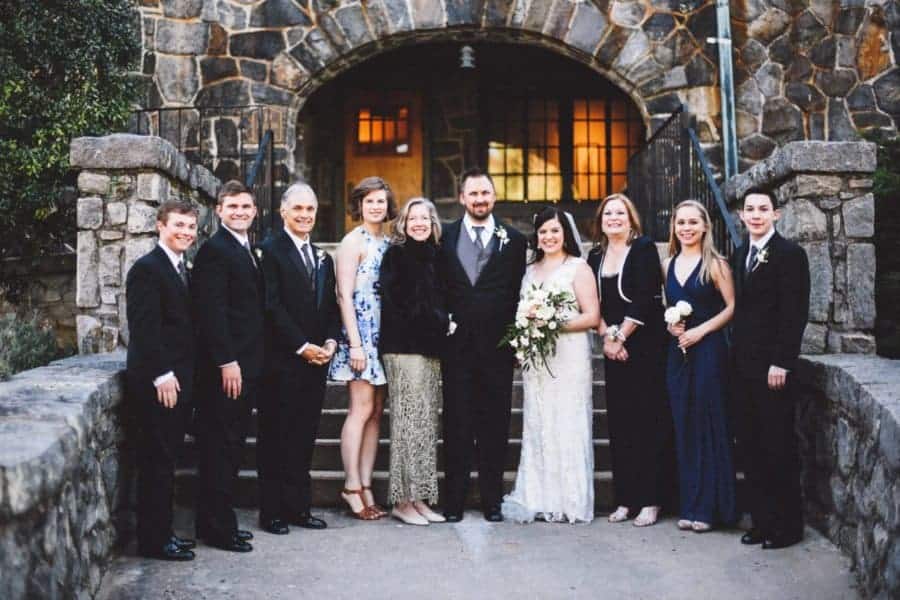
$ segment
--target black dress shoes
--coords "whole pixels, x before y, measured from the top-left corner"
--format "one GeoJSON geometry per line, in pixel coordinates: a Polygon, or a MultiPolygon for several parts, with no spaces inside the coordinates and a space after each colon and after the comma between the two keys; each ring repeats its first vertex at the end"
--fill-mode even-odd
{"type": "Polygon", "coordinates": [[[254,537],[250,531],[238,529],[235,534],[236,538],[244,542],[252,540],[254,537]]]}
{"type": "Polygon", "coordinates": [[[211,546],[227,551],[233,552],[244,553],[252,551],[253,549],[252,545],[245,541],[240,539],[236,533],[230,541],[217,541],[207,540],[207,543],[211,546]]]}
{"type": "Polygon", "coordinates": [[[327,523],[321,519],[313,516],[308,513],[297,515],[292,521],[291,519],[290,524],[298,526],[303,528],[320,530],[327,528],[327,523]]]}
{"type": "Polygon", "coordinates": [[[763,542],[761,547],[765,550],[770,550],[786,548],[790,546],[794,545],[802,540],[802,534],[777,534],[779,535],[768,536],[763,542]]]}
{"type": "Polygon", "coordinates": [[[179,537],[173,534],[170,538],[169,542],[173,543],[183,550],[193,550],[196,546],[196,542],[193,540],[179,537]]]}
{"type": "Polygon", "coordinates": [[[493,522],[503,522],[504,519],[501,511],[500,507],[496,506],[484,511],[484,517],[486,521],[493,522]]]}
{"type": "Polygon", "coordinates": [[[289,528],[285,522],[279,519],[260,519],[259,525],[262,530],[274,535],[284,535],[289,533],[289,528]]]}
{"type": "Polygon", "coordinates": [[[139,552],[145,557],[170,561],[190,561],[195,558],[195,554],[190,550],[179,547],[175,542],[170,540],[158,550],[144,551],[139,552]]]}
{"type": "Polygon", "coordinates": [[[444,516],[447,523],[457,523],[463,520],[463,513],[451,512],[444,512],[444,516]]]}
{"type": "Polygon", "coordinates": [[[765,536],[762,531],[754,528],[744,534],[740,539],[741,543],[745,545],[751,545],[762,544],[765,540],[765,536]]]}

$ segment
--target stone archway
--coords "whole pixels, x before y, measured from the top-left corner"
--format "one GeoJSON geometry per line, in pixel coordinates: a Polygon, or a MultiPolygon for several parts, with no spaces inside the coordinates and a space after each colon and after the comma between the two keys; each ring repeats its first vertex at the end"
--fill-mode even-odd
{"type": "Polygon", "coordinates": [[[311,11],[310,27],[299,27],[287,33],[288,46],[273,47],[270,85],[253,84],[253,99],[285,109],[284,128],[285,160],[289,171],[294,171],[292,152],[298,113],[313,92],[328,81],[373,56],[392,49],[435,41],[502,41],[541,47],[582,63],[610,81],[628,95],[641,112],[648,133],[682,103],[688,103],[700,122],[700,133],[704,142],[716,142],[718,110],[717,71],[711,55],[702,40],[714,30],[714,5],[709,5],[685,18],[676,2],[608,2],[604,0],[487,0],[369,0],[365,2],[318,2],[311,11]]]}

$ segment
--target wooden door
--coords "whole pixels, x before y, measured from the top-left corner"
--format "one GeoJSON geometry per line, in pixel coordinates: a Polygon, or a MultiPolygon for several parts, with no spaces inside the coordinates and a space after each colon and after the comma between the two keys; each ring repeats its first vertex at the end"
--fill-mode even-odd
{"type": "MultiPolygon", "coordinates": [[[[345,107],[345,191],[344,206],[348,206],[351,189],[362,179],[369,176],[381,176],[392,188],[399,209],[409,198],[422,195],[423,165],[422,104],[421,93],[392,91],[379,93],[357,92],[350,94],[345,107]]],[[[346,213],[345,220],[345,231],[350,231],[357,223],[346,213]]]]}

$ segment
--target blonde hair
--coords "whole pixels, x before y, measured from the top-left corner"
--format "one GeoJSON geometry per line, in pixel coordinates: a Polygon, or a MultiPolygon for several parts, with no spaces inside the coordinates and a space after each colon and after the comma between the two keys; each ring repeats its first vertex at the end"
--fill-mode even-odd
{"type": "Polygon", "coordinates": [[[427,208],[432,227],[431,235],[434,239],[435,244],[440,242],[442,229],[440,221],[435,205],[429,200],[423,197],[413,197],[406,203],[400,211],[393,225],[391,239],[391,244],[402,245],[407,241],[406,227],[410,211],[415,206],[424,206],[427,208]]]}
{"type": "Polygon", "coordinates": [[[725,261],[724,257],[715,247],[712,240],[711,231],[712,224],[709,214],[705,206],[697,200],[689,199],[681,202],[674,208],[670,222],[670,233],[668,247],[668,254],[671,259],[681,251],[681,245],[675,233],[675,225],[678,211],[682,208],[691,207],[696,209],[700,214],[705,227],[701,243],[701,264],[698,276],[700,283],[708,282],[715,264],[718,268],[718,261],[725,261]]]}
{"type": "Polygon", "coordinates": [[[595,244],[605,251],[608,245],[608,239],[602,228],[602,218],[603,212],[608,203],[615,200],[621,201],[624,205],[628,214],[631,230],[627,243],[630,244],[638,237],[642,235],[642,229],[639,214],[634,204],[625,194],[619,193],[615,193],[606,197],[602,200],[595,213],[592,231],[595,244]]]}

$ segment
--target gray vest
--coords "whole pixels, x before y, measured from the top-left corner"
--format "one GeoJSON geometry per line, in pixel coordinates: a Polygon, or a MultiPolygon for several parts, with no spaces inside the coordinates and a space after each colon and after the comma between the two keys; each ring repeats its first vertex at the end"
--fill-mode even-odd
{"type": "MultiPolygon", "coordinates": [[[[457,247],[457,255],[472,285],[475,285],[479,275],[490,258],[493,246],[492,240],[488,240],[484,249],[479,249],[475,242],[471,239],[465,225],[461,223],[457,247]]],[[[482,240],[484,237],[484,232],[482,232],[482,240]]]]}

